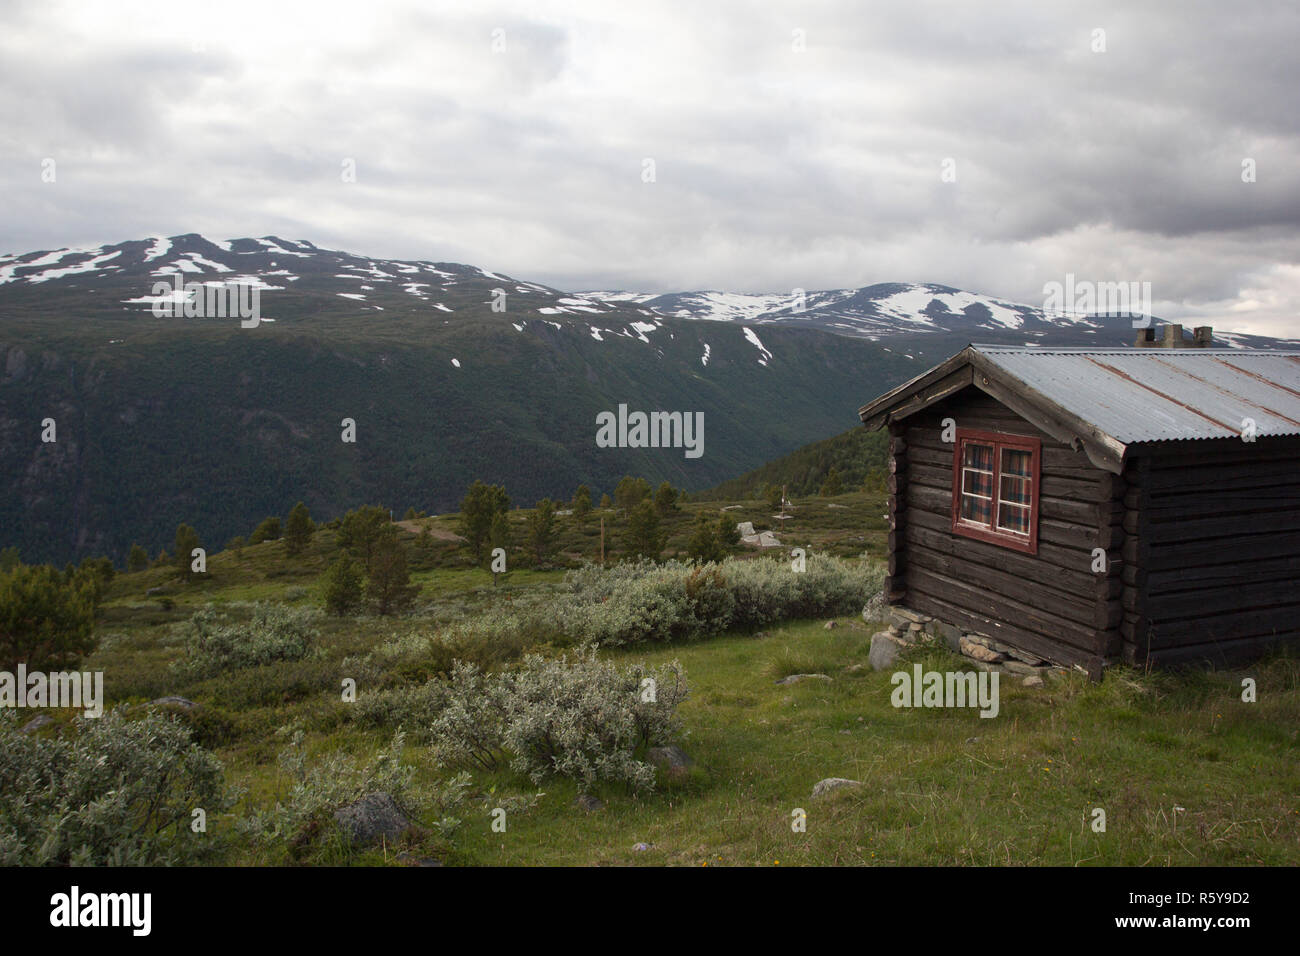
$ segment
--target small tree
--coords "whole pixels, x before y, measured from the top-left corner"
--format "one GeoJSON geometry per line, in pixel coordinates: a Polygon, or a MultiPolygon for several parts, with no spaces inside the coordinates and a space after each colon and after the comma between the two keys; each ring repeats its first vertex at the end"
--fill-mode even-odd
{"type": "Polygon", "coordinates": [[[182,578],[189,580],[196,576],[193,570],[193,551],[200,546],[200,539],[195,529],[183,523],[177,527],[174,544],[174,559],[175,565],[182,578]]]}
{"type": "Polygon", "coordinates": [[[94,601],[91,582],[84,577],[66,583],[59,571],[49,565],[30,567],[21,564],[6,572],[0,572],[0,669],[12,673],[19,662],[25,662],[29,670],[63,670],[76,666],[81,657],[94,649],[94,601]]]}
{"type": "Polygon", "coordinates": [[[722,512],[717,519],[716,528],[716,533],[719,545],[724,555],[732,552],[741,542],[741,535],[737,524],[726,512],[722,512]]]}
{"type": "Polygon", "coordinates": [[[833,496],[841,494],[843,490],[843,483],[838,469],[831,467],[824,480],[819,493],[820,496],[825,497],[833,496]]]}
{"type": "Polygon", "coordinates": [[[633,509],[650,495],[650,485],[644,478],[635,478],[626,474],[619,482],[615,489],[614,498],[619,508],[625,512],[630,514],[633,509]]]}
{"type": "Polygon", "coordinates": [[[389,512],[385,508],[378,506],[364,506],[344,515],[340,522],[336,539],[339,545],[363,562],[368,570],[370,566],[374,550],[383,534],[392,527],[389,512]]]}
{"type": "Polygon", "coordinates": [[[706,514],[699,514],[695,529],[688,543],[688,552],[693,559],[700,562],[721,561],[727,555],[718,538],[716,522],[712,521],[706,514]]]}
{"type": "Polygon", "coordinates": [[[602,494],[600,501],[600,508],[607,510],[612,506],[612,504],[609,494],[602,494]]]}
{"type": "Polygon", "coordinates": [[[779,511],[783,508],[784,498],[781,487],[774,484],[768,484],[764,490],[764,495],[768,508],[772,510],[779,511]]]}
{"type": "Polygon", "coordinates": [[[291,555],[298,555],[310,541],[315,531],[315,526],[312,520],[308,509],[303,502],[299,501],[290,512],[284,527],[284,540],[287,553],[291,555]]]}
{"type": "Polygon", "coordinates": [[[379,614],[386,615],[409,607],[419,590],[418,586],[411,585],[405,552],[394,531],[382,535],[373,552],[367,585],[367,593],[379,614]]]}
{"type": "Polygon", "coordinates": [[[461,503],[461,534],[467,539],[475,564],[482,563],[485,544],[488,540],[497,514],[507,512],[511,505],[504,487],[487,485],[476,480],[461,503]]]}
{"type": "Polygon", "coordinates": [[[658,561],[664,545],[658,513],[651,501],[644,500],[634,508],[629,517],[627,529],[624,536],[625,546],[630,553],[658,561]]]}
{"type": "Polygon", "coordinates": [[[330,614],[343,615],[352,612],[360,605],[364,589],[362,569],[358,562],[345,553],[339,557],[330,567],[324,577],[324,596],[326,609],[330,614]]]}
{"type": "Polygon", "coordinates": [[[589,488],[585,484],[579,486],[573,500],[573,510],[575,519],[581,524],[592,510],[592,496],[589,488]]]}
{"type": "Polygon", "coordinates": [[[656,491],[654,499],[655,507],[661,516],[667,516],[678,510],[677,502],[679,493],[669,482],[663,481],[656,491]]]}
{"type": "Polygon", "coordinates": [[[538,502],[534,511],[527,518],[527,542],[538,564],[544,564],[552,557],[557,549],[555,526],[555,506],[549,498],[545,498],[538,502]]]}
{"type": "Polygon", "coordinates": [[[133,544],[129,552],[127,560],[127,569],[129,573],[134,573],[142,571],[148,567],[149,561],[147,552],[139,544],[133,544]]]}
{"type": "Polygon", "coordinates": [[[269,541],[277,540],[281,537],[282,527],[280,518],[276,516],[271,516],[264,519],[256,528],[249,539],[249,543],[254,545],[269,541]]]}
{"type": "Polygon", "coordinates": [[[508,551],[512,542],[512,535],[508,515],[504,512],[499,512],[494,516],[491,526],[489,536],[489,547],[494,550],[498,548],[508,551]]]}

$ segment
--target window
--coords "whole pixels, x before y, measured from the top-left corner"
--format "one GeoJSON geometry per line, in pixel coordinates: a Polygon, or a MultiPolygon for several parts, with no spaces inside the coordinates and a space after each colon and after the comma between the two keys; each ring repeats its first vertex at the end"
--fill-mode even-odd
{"type": "Polygon", "coordinates": [[[953,489],[953,532],[1030,553],[1037,552],[1040,440],[1026,437],[958,429],[955,438],[953,489]]]}

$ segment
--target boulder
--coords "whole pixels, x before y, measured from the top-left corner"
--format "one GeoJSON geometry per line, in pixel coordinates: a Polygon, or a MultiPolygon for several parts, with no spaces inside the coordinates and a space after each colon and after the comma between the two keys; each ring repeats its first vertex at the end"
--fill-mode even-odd
{"type": "Polygon", "coordinates": [[[1044,682],[1041,676],[1037,674],[1033,674],[1024,678],[1022,682],[1023,686],[1028,687],[1040,687],[1044,685],[1044,682]]]}
{"type": "Polygon", "coordinates": [[[756,533],[752,522],[745,521],[747,522],[740,522],[737,524],[737,528],[742,538],[755,535],[756,533]]]}
{"type": "Polygon", "coordinates": [[[972,640],[964,635],[959,642],[959,649],[962,654],[975,660],[987,663],[997,663],[1004,660],[1004,655],[972,640]]]}
{"type": "Polygon", "coordinates": [[[868,660],[871,667],[877,671],[883,670],[893,667],[899,653],[903,646],[903,642],[886,632],[878,632],[872,636],[868,660]]]}
{"type": "Polygon", "coordinates": [[[862,787],[862,782],[845,778],[831,777],[822,779],[815,784],[812,790],[812,796],[815,798],[845,787],[862,787]]]}
{"type": "Polygon", "coordinates": [[[647,760],[670,779],[678,779],[687,776],[690,768],[694,762],[681,748],[675,745],[651,747],[647,752],[647,760]]]}
{"type": "Polygon", "coordinates": [[[367,846],[383,840],[393,841],[410,827],[411,823],[389,794],[382,792],[372,792],[334,812],[335,819],[355,846],[367,846]]]}

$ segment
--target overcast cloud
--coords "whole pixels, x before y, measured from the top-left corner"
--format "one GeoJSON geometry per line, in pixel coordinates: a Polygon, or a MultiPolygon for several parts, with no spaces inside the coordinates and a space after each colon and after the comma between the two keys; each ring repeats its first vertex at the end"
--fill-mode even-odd
{"type": "Polygon", "coordinates": [[[1046,281],[1151,281],[1155,314],[1232,331],[1300,336],[1300,7],[1268,2],[1075,3],[661,2],[398,3],[256,2],[61,3],[0,3],[0,252],[15,252],[191,232],[222,238],[274,234],[374,256],[460,261],[569,289],[769,291],[853,287],[881,281],[927,281],[1038,304],[1046,281]],[[56,182],[41,182],[43,160],[56,160],[56,182]],[[1243,160],[1254,160],[1257,181],[1243,183],[1243,160]],[[643,182],[643,160],[655,161],[655,182],[643,182]],[[356,182],[342,182],[346,160],[355,161],[356,182]],[[956,182],[941,180],[944,160],[952,159],[956,182]]]}

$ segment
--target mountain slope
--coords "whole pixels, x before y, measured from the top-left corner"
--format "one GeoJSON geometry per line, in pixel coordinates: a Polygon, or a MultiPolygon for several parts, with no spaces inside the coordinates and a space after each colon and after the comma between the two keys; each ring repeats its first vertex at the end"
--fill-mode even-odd
{"type": "Polygon", "coordinates": [[[504,483],[517,503],[571,496],[579,482],[605,493],[627,472],[698,491],[854,425],[859,405],[947,357],[971,341],[1116,344],[1132,338],[1127,321],[1072,322],[944,287],[891,285],[808,294],[803,312],[778,296],[575,294],[462,264],[374,259],[278,238],[211,240],[194,234],[96,247],[0,255],[0,545],[19,545],[25,559],[61,561],[104,552],[120,562],[132,542],[168,548],[177,523],[188,522],[213,546],[302,500],[324,520],[365,502],[443,512],[454,507],[474,478],[504,483]],[[690,459],[681,448],[597,447],[596,415],[629,409],[704,414],[704,454],[690,459]],[[257,289],[261,321],[247,328],[236,318],[184,313],[208,289],[257,289]],[[343,419],[355,420],[356,444],[342,442],[343,419]],[[57,441],[42,441],[47,418],[54,421],[57,441]]]}

